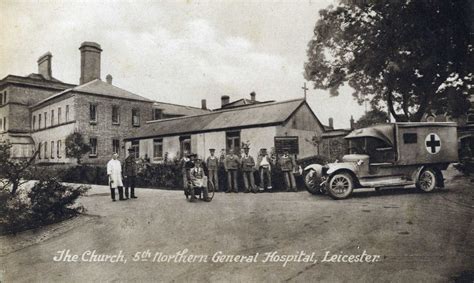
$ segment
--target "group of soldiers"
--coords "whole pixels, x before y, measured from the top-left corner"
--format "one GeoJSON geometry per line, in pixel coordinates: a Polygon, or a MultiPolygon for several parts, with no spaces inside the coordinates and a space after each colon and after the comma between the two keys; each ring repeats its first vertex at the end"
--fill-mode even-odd
{"type": "Polygon", "coordinates": [[[283,174],[287,191],[297,191],[294,174],[297,168],[295,160],[286,150],[280,157],[279,155],[278,162],[275,157],[269,155],[266,148],[261,148],[256,161],[249,153],[249,146],[243,145],[243,152],[240,156],[235,153],[233,149],[229,149],[226,155],[224,148],[219,157],[216,156],[214,148],[209,149],[210,155],[205,161],[186,151],[181,161],[184,189],[188,189],[191,184],[189,179],[193,179],[193,165],[198,164],[201,169],[203,163],[206,167],[208,172],[208,178],[213,184],[216,191],[220,191],[219,176],[219,170],[224,170],[227,181],[227,188],[225,192],[229,193],[233,192],[238,193],[239,190],[238,183],[239,170],[242,174],[245,193],[254,193],[267,191],[272,192],[272,168],[278,164],[283,174]],[[260,179],[260,183],[257,187],[254,176],[254,172],[258,172],[260,179]]]}

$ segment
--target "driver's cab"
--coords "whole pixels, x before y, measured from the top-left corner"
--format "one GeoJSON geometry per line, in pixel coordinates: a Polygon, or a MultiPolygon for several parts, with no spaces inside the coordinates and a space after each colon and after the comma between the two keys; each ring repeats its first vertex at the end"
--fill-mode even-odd
{"type": "Polygon", "coordinates": [[[384,168],[388,169],[394,165],[397,159],[397,153],[396,148],[394,145],[394,128],[392,124],[385,124],[357,130],[345,137],[347,138],[349,143],[349,154],[351,155],[366,156],[360,163],[364,163],[367,162],[367,164],[361,164],[358,166],[367,167],[359,171],[363,175],[383,175],[387,173],[384,168]]]}

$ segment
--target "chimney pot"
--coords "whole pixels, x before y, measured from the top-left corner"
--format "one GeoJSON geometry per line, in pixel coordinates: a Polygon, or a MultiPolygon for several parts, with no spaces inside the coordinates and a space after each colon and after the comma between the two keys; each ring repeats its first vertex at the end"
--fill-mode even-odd
{"type": "Polygon", "coordinates": [[[112,85],[113,78],[112,75],[108,74],[106,77],[106,81],[107,83],[112,85]]]}
{"type": "Polygon", "coordinates": [[[230,101],[230,97],[226,95],[222,95],[224,96],[221,96],[221,107],[224,107],[227,103],[228,105],[230,101]]]}
{"type": "Polygon", "coordinates": [[[100,79],[101,67],[101,54],[102,50],[100,45],[94,42],[83,42],[79,49],[81,52],[81,71],[80,84],[86,83],[96,79],[100,79]]]}
{"type": "Polygon", "coordinates": [[[207,103],[206,99],[202,99],[201,102],[201,107],[203,110],[207,110],[207,103]]]}
{"type": "Polygon", "coordinates": [[[334,129],[333,124],[333,118],[332,117],[328,119],[329,121],[329,127],[332,129],[334,129]]]}
{"type": "Polygon", "coordinates": [[[254,91],[250,93],[251,101],[255,102],[256,100],[256,94],[254,91]]]}
{"type": "Polygon", "coordinates": [[[52,77],[52,54],[49,52],[48,52],[39,57],[38,61],[37,59],[38,67],[38,73],[44,77],[45,79],[50,80],[52,77]]]}

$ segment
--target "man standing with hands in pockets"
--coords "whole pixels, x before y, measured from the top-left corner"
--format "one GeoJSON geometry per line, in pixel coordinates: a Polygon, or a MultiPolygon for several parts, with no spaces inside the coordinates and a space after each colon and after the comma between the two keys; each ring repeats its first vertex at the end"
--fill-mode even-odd
{"type": "Polygon", "coordinates": [[[134,149],[133,148],[129,148],[128,150],[129,154],[127,158],[125,159],[124,164],[125,189],[125,198],[128,199],[129,197],[129,186],[130,188],[130,198],[137,198],[135,195],[136,175],[137,177],[138,166],[136,162],[135,153],[134,149]]]}
{"type": "Polygon", "coordinates": [[[114,153],[111,160],[107,163],[107,173],[109,181],[110,188],[112,201],[116,201],[115,196],[115,188],[117,188],[119,193],[119,200],[124,200],[123,195],[122,171],[120,160],[118,160],[118,154],[114,153]]]}

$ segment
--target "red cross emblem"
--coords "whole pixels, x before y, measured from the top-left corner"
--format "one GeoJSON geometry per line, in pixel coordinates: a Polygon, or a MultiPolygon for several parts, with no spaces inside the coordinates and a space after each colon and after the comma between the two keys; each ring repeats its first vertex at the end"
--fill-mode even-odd
{"type": "Polygon", "coordinates": [[[434,133],[431,133],[427,135],[425,139],[425,147],[427,151],[431,154],[436,154],[440,151],[441,147],[441,140],[438,135],[434,133]]]}

